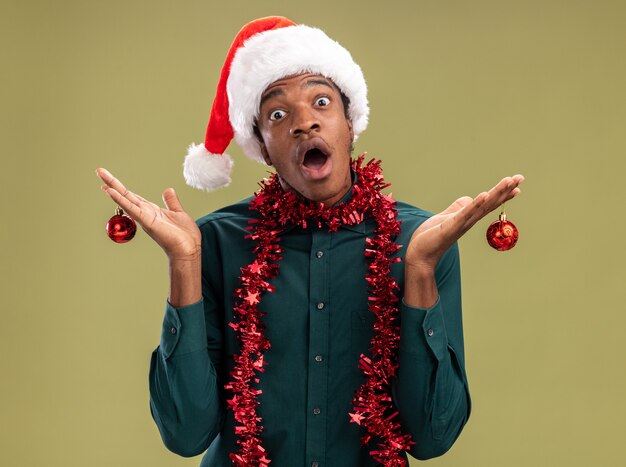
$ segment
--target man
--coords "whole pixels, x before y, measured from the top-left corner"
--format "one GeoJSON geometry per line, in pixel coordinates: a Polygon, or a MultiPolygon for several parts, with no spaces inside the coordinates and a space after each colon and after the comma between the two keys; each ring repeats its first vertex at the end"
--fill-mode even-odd
{"type": "Polygon", "coordinates": [[[165,444],[173,451],[188,457],[206,451],[202,466],[252,465],[329,466],[407,465],[406,450],[419,460],[441,455],[455,442],[469,416],[470,402],[464,363],[458,252],[455,242],[480,219],[519,193],[523,176],[508,177],[477,198],[462,197],[436,217],[381,193],[385,186],[378,162],[351,161],[352,143],[367,125],[368,109],[364,78],[347,51],[320,31],[277,16],[254,21],[243,28],[227,55],[203,146],[191,146],[185,164],[185,177],[192,186],[211,189],[228,184],[231,162],[224,152],[233,135],[248,156],[274,166],[277,172],[254,197],[194,221],[183,210],[173,188],[163,192],[164,209],[129,191],[105,169],[97,169],[105,191],[142,226],[169,256],[171,286],[160,345],[153,353],[150,374],[151,410],[165,444]]]}

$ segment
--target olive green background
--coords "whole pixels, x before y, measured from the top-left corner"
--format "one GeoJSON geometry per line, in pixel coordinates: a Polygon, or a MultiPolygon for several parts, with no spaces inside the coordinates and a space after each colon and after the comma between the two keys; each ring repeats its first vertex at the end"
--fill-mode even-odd
{"type": "Polygon", "coordinates": [[[488,248],[483,234],[497,212],[482,221],[461,240],[467,366],[473,399],[473,414],[459,440],[447,455],[429,462],[433,467],[626,466],[623,442],[626,431],[624,195],[622,185],[626,139],[626,3],[622,1],[362,1],[355,2],[241,1],[2,1],[0,11],[1,183],[2,195],[0,371],[0,466],[196,466],[200,459],[183,459],[165,450],[149,414],[147,377],[150,353],[158,343],[167,289],[166,258],[143,231],[125,246],[108,240],[103,229],[115,206],[101,191],[93,169],[106,166],[133,190],[155,201],[165,187],[174,185],[188,211],[194,218],[251,194],[267,169],[244,159],[236,146],[229,148],[236,160],[233,185],[210,195],[185,186],[180,165],[188,143],[202,141],[218,75],[228,46],[241,25],[256,17],[278,13],[325,30],[352,52],[368,80],[371,109],[370,127],[357,142],[357,149],[381,158],[395,197],[438,212],[459,196],[486,190],[507,174],[524,173],[523,195],[507,204],[507,213],[522,232],[517,248],[503,254],[488,248]]]}

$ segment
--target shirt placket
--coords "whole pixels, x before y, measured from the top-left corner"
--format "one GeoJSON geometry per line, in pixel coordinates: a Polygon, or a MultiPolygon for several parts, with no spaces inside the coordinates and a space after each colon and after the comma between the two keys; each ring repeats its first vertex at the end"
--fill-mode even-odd
{"type": "Polygon", "coordinates": [[[309,288],[309,334],[308,367],[306,454],[307,466],[314,467],[321,467],[325,465],[326,451],[326,443],[328,366],[329,315],[331,308],[328,286],[328,260],[330,252],[331,234],[323,229],[315,229],[312,233],[312,238],[309,262],[310,283],[309,288]]]}

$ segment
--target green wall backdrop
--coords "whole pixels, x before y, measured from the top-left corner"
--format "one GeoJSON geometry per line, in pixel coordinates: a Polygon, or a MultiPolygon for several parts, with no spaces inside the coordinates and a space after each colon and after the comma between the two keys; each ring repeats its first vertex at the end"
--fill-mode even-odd
{"type": "Polygon", "coordinates": [[[166,258],[142,231],[132,243],[118,246],[105,237],[104,226],[115,207],[99,188],[94,168],[104,165],[138,193],[156,201],[165,187],[173,185],[194,218],[251,194],[266,168],[246,160],[234,145],[229,149],[236,159],[233,185],[211,195],[185,187],[180,166],[188,143],[201,141],[223,57],[239,26],[256,17],[278,13],[321,28],[348,48],[362,67],[370,87],[371,123],[356,148],[381,158],[395,196],[435,212],[444,209],[454,198],[488,189],[503,176],[519,172],[527,176],[522,196],[507,204],[507,213],[522,231],[517,248],[505,254],[489,249],[483,235],[494,213],[461,240],[467,361],[474,411],[462,436],[447,455],[429,462],[433,467],[624,466],[626,423],[624,196],[626,137],[626,3],[620,0],[328,1],[210,1],[114,0],[106,2],[2,0],[0,10],[0,108],[2,201],[0,371],[0,466],[196,466],[200,459],[183,459],[165,450],[149,414],[147,377],[150,353],[158,343],[167,290],[166,258]]]}

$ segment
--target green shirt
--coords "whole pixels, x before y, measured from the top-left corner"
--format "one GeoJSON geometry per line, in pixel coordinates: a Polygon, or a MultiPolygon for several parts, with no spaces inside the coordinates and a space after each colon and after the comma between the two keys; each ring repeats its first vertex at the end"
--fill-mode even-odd
{"type": "MultiPolygon", "coordinates": [[[[265,354],[265,372],[260,374],[260,414],[264,428],[261,438],[274,467],[358,467],[378,465],[368,455],[373,446],[361,446],[360,439],[365,429],[348,421],[354,394],[365,378],[357,367],[360,353],[368,354],[374,316],[368,309],[366,278],[367,261],[364,255],[365,237],[372,236],[376,224],[371,218],[358,225],[342,227],[334,234],[314,226],[304,229],[289,227],[280,236],[284,252],[278,275],[272,282],[277,291],[263,295],[258,309],[268,314],[264,318],[271,347],[265,354]]],[[[249,220],[256,214],[248,209],[248,199],[197,220],[202,236],[202,265],[203,299],[198,303],[176,309],[167,303],[160,345],[152,354],[150,373],[150,409],[167,448],[183,456],[195,456],[208,449],[200,466],[224,467],[233,465],[228,454],[236,451],[233,413],[226,409],[224,384],[229,381],[234,355],[240,346],[229,324],[233,319],[234,291],[239,285],[240,268],[254,261],[253,240],[244,239],[249,220]]],[[[440,298],[430,310],[400,305],[401,333],[398,376],[393,384],[393,396],[403,428],[416,443],[409,454],[421,460],[441,455],[451,447],[469,417],[470,401],[464,366],[459,260],[456,244],[443,257],[435,271],[440,298]]],[[[396,241],[403,246],[399,253],[403,258],[413,231],[431,214],[400,202],[397,207],[402,230],[396,241]]],[[[404,262],[394,264],[391,271],[402,288],[404,280],[404,262]]]]}

